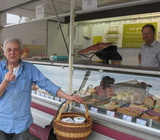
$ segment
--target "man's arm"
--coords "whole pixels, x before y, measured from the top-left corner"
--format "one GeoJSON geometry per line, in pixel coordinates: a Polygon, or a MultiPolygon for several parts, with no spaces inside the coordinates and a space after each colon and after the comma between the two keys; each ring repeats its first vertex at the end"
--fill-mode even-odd
{"type": "Polygon", "coordinates": [[[60,89],[57,91],[57,96],[61,97],[65,99],[74,101],[78,102],[82,102],[83,100],[77,95],[72,96],[67,94],[60,89]]]}

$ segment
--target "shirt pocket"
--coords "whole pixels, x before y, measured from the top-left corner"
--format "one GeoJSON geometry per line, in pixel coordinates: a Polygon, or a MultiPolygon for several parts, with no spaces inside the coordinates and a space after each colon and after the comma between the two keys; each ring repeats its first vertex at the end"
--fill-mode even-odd
{"type": "Polygon", "coordinates": [[[19,86],[20,84],[20,89],[19,87],[20,91],[30,91],[31,89],[32,81],[28,79],[23,79],[21,80],[19,86]]]}

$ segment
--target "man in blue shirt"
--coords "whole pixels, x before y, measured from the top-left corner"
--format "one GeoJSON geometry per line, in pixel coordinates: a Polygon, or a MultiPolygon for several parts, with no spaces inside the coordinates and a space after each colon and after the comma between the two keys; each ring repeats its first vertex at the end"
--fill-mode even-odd
{"type": "Polygon", "coordinates": [[[39,87],[47,91],[52,94],[52,95],[57,96],[64,98],[68,100],[72,100],[78,102],[82,102],[82,100],[79,96],[75,95],[76,96],[71,96],[63,92],[58,86],[53,83],[42,74],[33,64],[26,62],[24,62],[20,59],[23,52],[22,48],[22,44],[20,40],[18,39],[8,39],[4,42],[3,46],[4,54],[7,59],[7,60],[0,62],[0,139],[3,140],[28,140],[29,138],[29,131],[28,129],[33,122],[30,106],[31,100],[31,88],[33,83],[37,84],[39,87]]]}

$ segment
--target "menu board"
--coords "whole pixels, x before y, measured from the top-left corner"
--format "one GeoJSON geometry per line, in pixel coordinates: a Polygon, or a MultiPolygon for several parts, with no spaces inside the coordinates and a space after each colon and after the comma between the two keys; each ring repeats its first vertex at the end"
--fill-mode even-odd
{"type": "MultiPolygon", "coordinates": [[[[139,23],[137,24],[127,24],[123,25],[123,32],[122,43],[122,47],[125,48],[140,48],[140,47],[144,41],[143,42],[142,35],[142,31],[141,33],[142,27],[146,24],[148,23],[139,23]]],[[[155,23],[151,23],[149,24],[153,24],[156,29],[157,29],[157,22],[153,22],[155,23]]]]}

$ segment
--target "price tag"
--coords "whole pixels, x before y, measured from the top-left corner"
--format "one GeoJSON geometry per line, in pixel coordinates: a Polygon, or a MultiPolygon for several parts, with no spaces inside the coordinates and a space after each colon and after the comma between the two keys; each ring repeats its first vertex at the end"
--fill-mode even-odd
{"type": "Polygon", "coordinates": [[[123,115],[123,120],[131,122],[132,121],[132,117],[127,115],[123,115]]]}
{"type": "Polygon", "coordinates": [[[41,94],[42,93],[38,91],[36,94],[40,96],[41,94]]]}
{"type": "Polygon", "coordinates": [[[97,113],[98,109],[99,108],[93,107],[92,106],[90,110],[97,113]]]}
{"type": "Polygon", "coordinates": [[[85,109],[85,106],[82,104],[80,104],[80,108],[85,109]]]}
{"type": "Polygon", "coordinates": [[[59,102],[59,97],[55,97],[55,100],[59,102]]]}
{"type": "Polygon", "coordinates": [[[50,97],[48,98],[53,99],[54,96],[50,95],[50,97]]]}
{"type": "Polygon", "coordinates": [[[136,119],[136,123],[141,125],[146,126],[147,121],[139,119],[136,119]]]}
{"type": "Polygon", "coordinates": [[[33,89],[31,93],[34,94],[35,94],[35,91],[33,89]]]}
{"type": "Polygon", "coordinates": [[[114,117],[115,116],[115,112],[111,111],[108,110],[106,114],[107,116],[114,117]]]}
{"type": "Polygon", "coordinates": [[[40,95],[44,97],[46,95],[44,93],[40,93],[42,94],[40,95]]]}
{"type": "Polygon", "coordinates": [[[49,95],[47,94],[44,95],[46,96],[44,97],[49,98],[49,95]]]}

